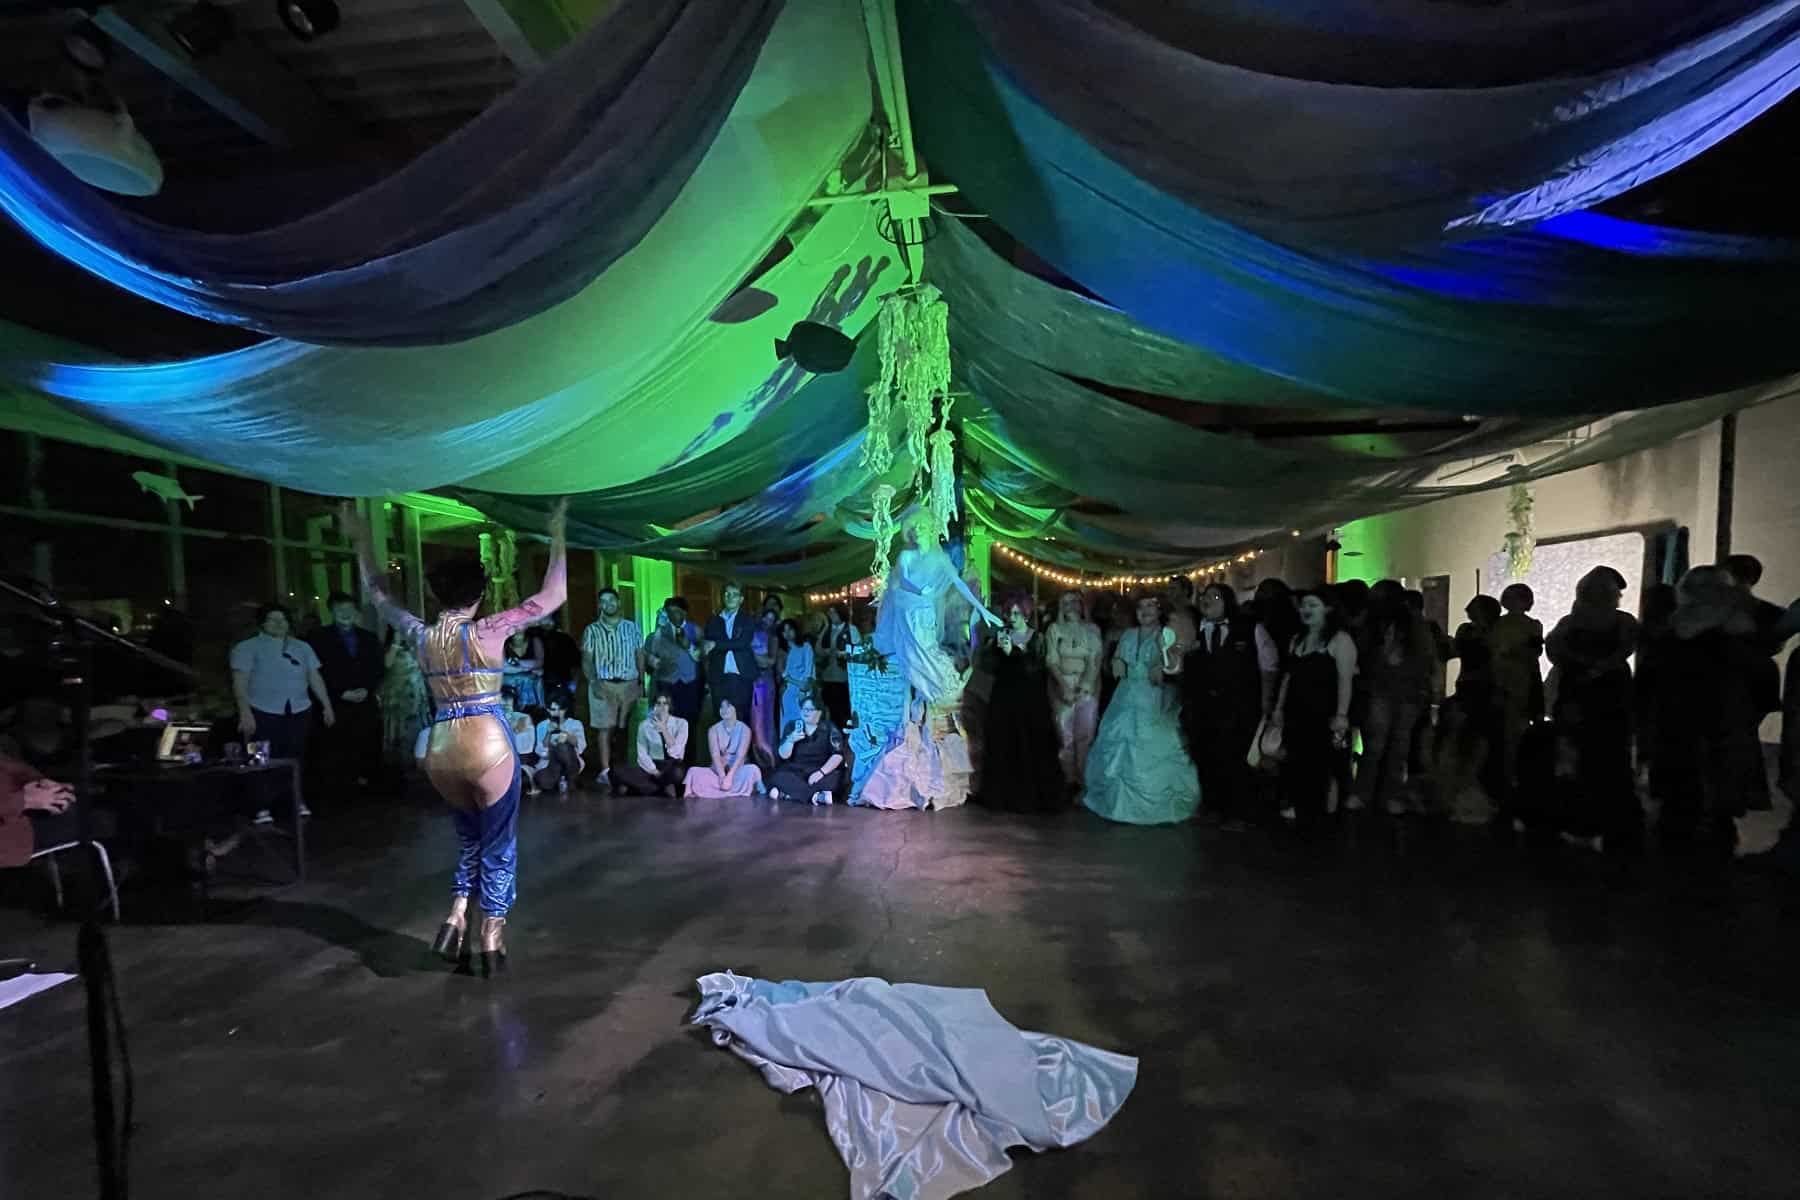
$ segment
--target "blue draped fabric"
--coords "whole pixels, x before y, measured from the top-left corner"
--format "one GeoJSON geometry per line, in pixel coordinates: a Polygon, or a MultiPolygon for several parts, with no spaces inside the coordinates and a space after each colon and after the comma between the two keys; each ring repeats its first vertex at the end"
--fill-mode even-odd
{"type": "Polygon", "coordinates": [[[640,240],[680,192],[711,144],[750,75],[783,0],[620,0],[601,20],[485,113],[398,172],[320,212],[280,226],[246,234],[209,234],[140,219],[81,182],[50,158],[12,116],[0,109],[0,207],[35,238],[64,258],[141,296],[194,315],[302,341],[354,345],[420,345],[461,340],[515,323],[573,296],[640,240]]]}
{"type": "MultiPolygon", "coordinates": [[[[1370,87],[1249,70],[1171,45],[1109,11],[1099,0],[962,0],[990,51],[1025,90],[1095,148],[1155,186],[1216,216],[1285,241],[1350,249],[1379,245],[1428,244],[1447,229],[1513,226],[1587,208],[1682,165],[1800,88],[1800,0],[1774,0],[1639,62],[1596,72],[1586,69],[1512,86],[1370,87]]],[[[922,15],[948,6],[914,2],[922,15]]]]}
{"type": "Polygon", "coordinates": [[[1485,87],[1587,73],[1646,60],[1758,9],[1766,0],[1552,0],[1527,3],[1372,0],[1098,0],[1098,7],[1163,42],[1249,70],[1301,79],[1391,87],[1485,87]]]}
{"type": "Polygon", "coordinates": [[[692,1021],[709,1029],[715,1041],[759,1069],[770,1086],[786,1094],[812,1087],[819,1092],[829,1133],[850,1172],[852,1200],[941,1200],[981,1186],[1011,1169],[1007,1149],[1020,1145],[1039,1152],[1072,1146],[1099,1133],[1119,1111],[1136,1084],[1137,1059],[1054,1036],[1020,1030],[1001,1017],[982,990],[924,986],[866,978],[830,983],[776,982],[719,972],[697,980],[701,999],[692,1021]]]}
{"type": "Polygon", "coordinates": [[[1747,253],[1743,242],[1656,232],[1662,246],[1640,244],[1621,254],[1604,240],[1634,228],[1627,223],[1577,222],[1569,239],[1551,228],[1374,257],[1307,253],[1254,235],[1169,196],[1105,156],[1014,84],[946,5],[906,5],[903,27],[919,140],[936,172],[956,182],[973,205],[1062,272],[1151,327],[1273,377],[1353,404],[1481,414],[1552,415],[1614,411],[1704,395],[1781,375],[1800,365],[1800,348],[1787,333],[1787,317],[1800,299],[1800,277],[1777,246],[1747,253]],[[1699,255],[1708,247],[1726,251],[1725,261],[1699,255]]]}

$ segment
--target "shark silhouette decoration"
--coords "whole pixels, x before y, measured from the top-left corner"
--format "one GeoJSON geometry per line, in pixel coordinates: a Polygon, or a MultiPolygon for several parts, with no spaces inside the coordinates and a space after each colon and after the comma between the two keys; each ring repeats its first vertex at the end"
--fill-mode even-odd
{"type": "Polygon", "coordinates": [[[166,501],[186,502],[191,511],[196,503],[206,497],[187,493],[178,479],[145,471],[133,472],[131,477],[143,491],[151,493],[166,501]]]}

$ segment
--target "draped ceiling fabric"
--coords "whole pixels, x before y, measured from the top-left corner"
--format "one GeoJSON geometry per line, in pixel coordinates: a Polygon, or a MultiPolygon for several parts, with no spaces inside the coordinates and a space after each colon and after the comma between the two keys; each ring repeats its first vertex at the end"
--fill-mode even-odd
{"type": "Polygon", "coordinates": [[[575,297],[517,325],[454,345],[410,349],[325,348],[278,339],[230,354],[145,366],[67,362],[48,357],[25,330],[0,331],[0,378],[49,393],[102,425],[287,486],[337,495],[382,494],[460,483],[542,494],[592,490],[644,479],[731,439],[797,382],[769,348],[799,318],[817,313],[855,333],[874,311],[877,290],[899,282],[869,206],[833,205],[757,286],[778,296],[777,308],[735,326],[706,320],[768,252],[868,125],[871,104],[860,12],[847,0],[789,5],[771,33],[752,79],[686,188],[639,244],[575,297]]]}
{"type": "Polygon", "coordinates": [[[1270,377],[1354,405],[1539,417],[1631,409],[1730,390],[1800,369],[1800,348],[1787,329],[1800,286],[1791,242],[1764,244],[1582,218],[1569,238],[1552,228],[1391,252],[1382,258],[1297,249],[1254,235],[1166,194],[1096,149],[1013,82],[953,6],[917,0],[902,7],[908,70],[919,140],[935,172],[956,181],[971,204],[1063,273],[1152,328],[1270,377]],[[1632,243],[1628,251],[1600,243],[1609,236],[1632,243]]]}
{"type": "MultiPolygon", "coordinates": [[[[1447,79],[1434,86],[1365,86],[1249,70],[1163,41],[1099,0],[962,0],[989,46],[1009,74],[1088,142],[1150,184],[1224,219],[1284,240],[1341,247],[1429,243],[1446,229],[1512,226],[1587,208],[1679,166],[1781,101],[1800,84],[1800,0],[1692,6],[1722,23],[1710,29],[1689,19],[1673,23],[1689,40],[1669,45],[1655,37],[1669,4],[1613,5],[1620,27],[1645,37],[1642,60],[1598,70],[1579,60],[1556,63],[1553,74],[1494,87],[1447,79]]],[[[1392,5],[1387,29],[1402,42],[1412,6],[1392,5]]],[[[1432,52],[1428,32],[1411,55],[1388,60],[1405,64],[1432,52]]],[[[1204,0],[1177,1],[1164,9],[1210,9],[1204,0]]],[[[934,0],[913,0],[920,12],[944,8],[934,0]]],[[[1139,13],[1152,7],[1140,1],[1123,7],[1139,13]]]]}
{"type": "Polygon", "coordinates": [[[226,235],[176,228],[140,218],[74,177],[43,151],[14,117],[0,110],[0,207],[50,250],[130,291],[193,315],[298,340],[337,344],[402,345],[457,341],[509,325],[571,297],[640,241],[690,179],[752,72],[783,0],[620,0],[598,22],[483,114],[397,172],[313,215],[259,232],[226,235]]]}

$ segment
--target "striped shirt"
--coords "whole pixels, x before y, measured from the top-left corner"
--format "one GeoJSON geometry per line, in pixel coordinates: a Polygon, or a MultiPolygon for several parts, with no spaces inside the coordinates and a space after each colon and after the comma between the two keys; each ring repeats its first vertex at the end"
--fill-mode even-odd
{"type": "Polygon", "coordinates": [[[615,626],[609,628],[604,621],[596,621],[588,626],[583,635],[582,655],[593,680],[636,680],[639,676],[637,654],[644,641],[636,623],[622,617],[615,626]]]}

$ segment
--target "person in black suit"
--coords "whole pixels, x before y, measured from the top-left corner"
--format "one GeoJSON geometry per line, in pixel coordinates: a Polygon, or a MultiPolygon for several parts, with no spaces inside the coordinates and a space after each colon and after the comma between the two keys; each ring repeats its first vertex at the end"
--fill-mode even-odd
{"type": "Polygon", "coordinates": [[[703,635],[707,679],[715,707],[721,699],[730,699],[739,714],[750,713],[752,689],[757,669],[751,643],[757,623],[741,610],[743,591],[737,583],[726,583],[722,595],[723,611],[712,616],[707,622],[703,635]]]}
{"type": "Polygon", "coordinates": [[[336,725],[320,732],[320,753],[316,755],[320,793],[327,797],[343,797],[360,784],[367,786],[380,783],[383,768],[381,751],[382,725],[378,699],[385,672],[382,639],[357,623],[360,611],[354,598],[342,592],[330,596],[332,623],[313,630],[307,639],[319,660],[321,674],[336,711],[336,725]]]}
{"type": "Polygon", "coordinates": [[[1243,830],[1257,815],[1255,780],[1246,758],[1268,701],[1263,677],[1278,661],[1266,633],[1253,620],[1239,614],[1236,593],[1227,585],[1212,582],[1201,593],[1196,641],[1184,660],[1177,684],[1182,698],[1181,727],[1200,779],[1202,803],[1230,830],[1243,830]]]}

